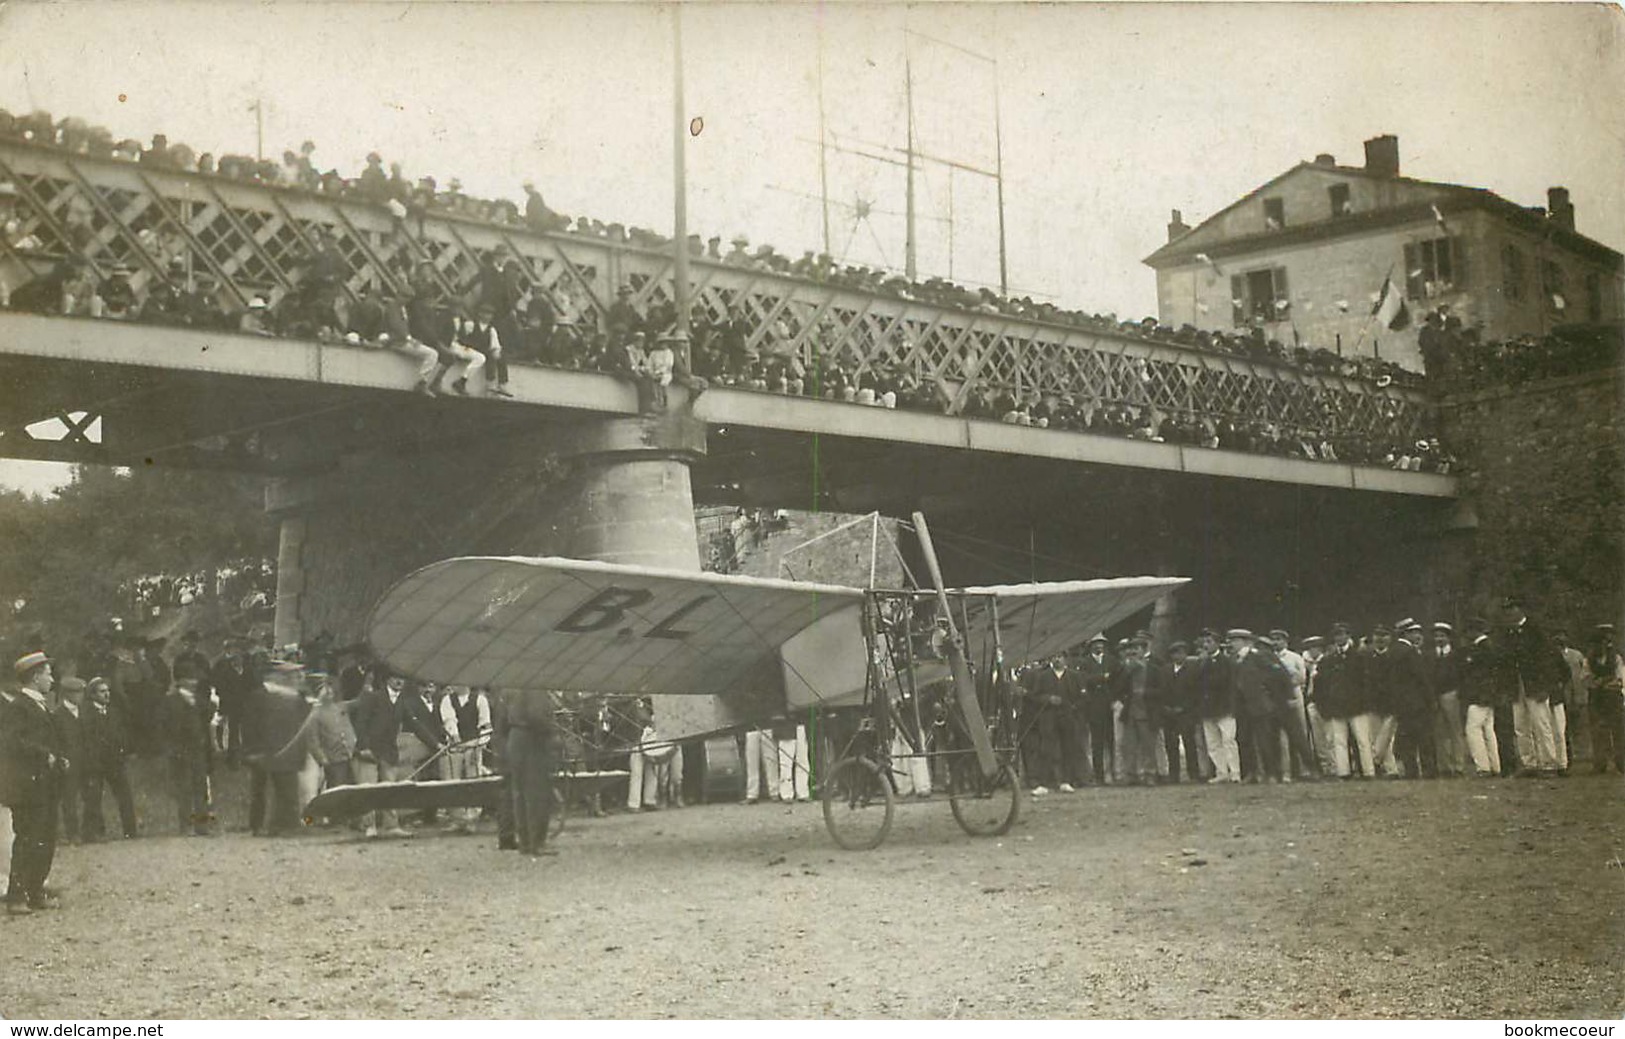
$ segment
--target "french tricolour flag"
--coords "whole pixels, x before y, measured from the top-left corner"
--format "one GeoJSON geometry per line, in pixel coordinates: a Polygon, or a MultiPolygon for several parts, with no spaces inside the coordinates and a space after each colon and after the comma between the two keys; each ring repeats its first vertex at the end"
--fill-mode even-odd
{"type": "Polygon", "coordinates": [[[1402,293],[1394,287],[1391,276],[1386,277],[1377,301],[1372,312],[1377,321],[1392,331],[1402,330],[1410,325],[1410,315],[1402,293]]]}

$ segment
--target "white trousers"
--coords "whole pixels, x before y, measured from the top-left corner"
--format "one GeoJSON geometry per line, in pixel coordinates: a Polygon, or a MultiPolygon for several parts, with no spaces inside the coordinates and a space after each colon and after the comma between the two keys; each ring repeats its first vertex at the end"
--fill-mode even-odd
{"type": "Polygon", "coordinates": [[[1552,709],[1547,701],[1520,697],[1513,703],[1513,723],[1518,759],[1525,769],[1546,770],[1559,768],[1558,755],[1554,742],[1554,722],[1552,709]]]}
{"type": "Polygon", "coordinates": [[[1236,737],[1236,720],[1234,716],[1225,716],[1215,719],[1203,719],[1203,729],[1209,757],[1212,766],[1214,782],[1240,782],[1240,757],[1236,737]]]}
{"type": "Polygon", "coordinates": [[[777,786],[779,800],[784,801],[798,800],[805,801],[810,799],[810,778],[808,745],[805,725],[797,724],[795,737],[777,739],[779,781],[777,786]]]}
{"type": "Polygon", "coordinates": [[[1397,775],[1402,772],[1395,753],[1395,744],[1398,725],[1397,716],[1380,715],[1373,741],[1373,751],[1377,764],[1385,775],[1397,775]]]}
{"type": "MultiPolygon", "coordinates": [[[[477,778],[485,773],[481,759],[482,748],[472,746],[471,748],[448,751],[444,758],[445,778],[449,780],[461,780],[477,778]]],[[[448,814],[454,819],[459,819],[471,825],[479,819],[480,809],[472,807],[448,809],[448,814]]]]}
{"type": "Polygon", "coordinates": [[[468,380],[482,369],[487,361],[484,354],[460,343],[453,342],[447,350],[464,365],[460,379],[468,380]]]}
{"type": "Polygon", "coordinates": [[[398,344],[398,348],[418,361],[418,380],[426,384],[433,375],[438,365],[439,355],[433,348],[410,338],[398,344]]]}
{"type": "Polygon", "coordinates": [[[1567,717],[1566,704],[1560,703],[1552,703],[1550,707],[1553,723],[1553,743],[1557,768],[1565,770],[1569,767],[1567,744],[1567,717]]]}
{"type": "Polygon", "coordinates": [[[679,746],[666,760],[657,762],[635,750],[629,756],[629,771],[627,809],[636,811],[640,806],[658,807],[663,795],[670,805],[679,804],[682,780],[681,751],[679,746]]]}
{"type": "Polygon", "coordinates": [[[1437,750],[1439,772],[1443,775],[1461,775],[1465,773],[1466,753],[1463,716],[1458,692],[1451,691],[1438,696],[1440,711],[1435,721],[1435,739],[1437,750]]]}
{"type": "Polygon", "coordinates": [[[0,804],[0,883],[5,883],[9,878],[12,849],[14,838],[11,809],[0,804]]]}
{"type": "Polygon", "coordinates": [[[1488,705],[1469,704],[1466,711],[1465,728],[1465,744],[1476,773],[1482,777],[1498,776],[1500,772],[1500,750],[1494,727],[1494,709],[1488,705]]]}
{"type": "Polygon", "coordinates": [[[892,776],[896,790],[902,795],[914,794],[923,797],[931,794],[932,788],[928,759],[920,756],[912,756],[913,752],[900,732],[894,732],[891,751],[893,757],[892,776]]]}
{"type": "Polygon", "coordinates": [[[752,802],[759,800],[764,794],[769,800],[774,798],[780,785],[777,742],[770,730],[752,729],[745,733],[746,800],[752,802]]]}
{"type": "Polygon", "coordinates": [[[1377,774],[1377,762],[1376,743],[1382,720],[1380,715],[1372,712],[1367,712],[1353,716],[1348,722],[1350,735],[1354,745],[1362,775],[1366,778],[1374,778],[1377,774]]]}
{"type": "MultiPolygon", "coordinates": [[[[1350,738],[1351,720],[1346,718],[1320,718],[1316,749],[1324,774],[1345,778],[1351,774],[1350,759],[1350,738]]],[[[1310,711],[1315,713],[1312,705],[1310,711]]]]}

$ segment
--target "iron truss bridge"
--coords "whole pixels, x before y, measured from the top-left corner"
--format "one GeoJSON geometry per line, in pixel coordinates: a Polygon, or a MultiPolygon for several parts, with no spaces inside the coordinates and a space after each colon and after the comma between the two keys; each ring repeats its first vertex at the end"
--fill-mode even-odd
{"type": "MultiPolygon", "coordinates": [[[[0,144],[0,177],[16,185],[19,234],[36,237],[42,248],[33,256],[4,245],[7,262],[43,274],[51,255],[77,255],[100,277],[120,262],[130,267],[136,292],[164,274],[171,257],[190,255],[191,270],[211,272],[239,307],[258,295],[273,303],[296,286],[320,228],[331,234],[350,269],[342,291],[353,300],[367,283],[399,289],[411,269],[427,262],[446,293],[461,298],[473,291],[483,253],[505,245],[532,282],[569,301],[584,326],[601,326],[620,285],[630,285],[640,311],[672,305],[674,261],[670,255],[586,235],[548,234],[441,214],[395,219],[384,206],[363,200],[77,155],[58,149],[8,141],[0,144]]],[[[691,262],[694,313],[718,322],[730,309],[748,325],[751,349],[788,329],[792,341],[773,344],[775,354],[798,353],[808,366],[857,372],[882,366],[937,386],[953,415],[990,390],[1020,398],[1069,395],[1101,406],[1126,405],[1215,421],[1269,422],[1284,430],[1311,430],[1386,444],[1408,444],[1422,434],[1426,405],[1421,392],[1274,363],[1186,348],[1110,329],[1080,328],[928,304],[697,258],[691,262]]]]}

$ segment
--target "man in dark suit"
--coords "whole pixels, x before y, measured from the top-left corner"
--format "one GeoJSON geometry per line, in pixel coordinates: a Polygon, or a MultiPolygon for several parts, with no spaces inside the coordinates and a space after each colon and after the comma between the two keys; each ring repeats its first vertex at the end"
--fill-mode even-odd
{"type": "Polygon", "coordinates": [[[1387,710],[1395,720],[1394,750],[1407,778],[1436,778],[1437,770],[1434,728],[1437,709],[1428,681],[1426,666],[1420,651],[1423,626],[1408,617],[1395,626],[1396,636],[1385,659],[1386,668],[1379,668],[1379,681],[1386,681],[1387,710]]]}
{"type": "Polygon", "coordinates": [[[300,728],[310,708],[300,690],[304,680],[304,670],[298,663],[272,662],[263,681],[257,681],[249,693],[244,708],[244,758],[251,767],[249,818],[250,829],[255,835],[278,836],[293,832],[299,827],[298,780],[297,766],[290,769],[285,762],[271,763],[271,756],[288,744],[300,728]],[[267,799],[270,803],[269,818],[266,809],[267,799]]]}
{"type": "Polygon", "coordinates": [[[57,901],[44,890],[56,849],[57,786],[70,763],[62,753],[47,698],[55,683],[50,660],[43,652],[31,652],[18,659],[13,667],[20,686],[18,693],[0,711],[0,799],[11,808],[15,834],[6,899],[7,911],[12,915],[26,915],[40,909],[52,908],[57,901]]]}
{"type": "Polygon", "coordinates": [[[1512,719],[1518,759],[1524,775],[1556,775],[1560,765],[1550,698],[1567,675],[1567,669],[1555,644],[1529,618],[1520,599],[1510,595],[1502,602],[1503,628],[1499,641],[1505,679],[1512,694],[1512,719]]]}
{"type": "Polygon", "coordinates": [[[103,839],[105,828],[102,807],[102,791],[104,783],[112,791],[119,811],[122,835],[128,839],[138,835],[132,794],[126,767],[127,739],[119,705],[112,701],[110,687],[104,678],[96,677],[87,685],[87,698],[80,711],[83,758],[75,767],[80,776],[80,793],[83,805],[83,835],[88,842],[103,839]]]}
{"type": "Polygon", "coordinates": [[[235,767],[240,759],[242,745],[244,709],[250,692],[255,684],[250,672],[242,641],[236,636],[226,636],[224,654],[211,667],[210,682],[218,703],[218,709],[224,728],[220,749],[224,751],[228,765],[235,767]]]}
{"type": "Polygon", "coordinates": [[[1465,742],[1476,775],[1481,778],[1495,777],[1501,773],[1502,753],[1495,717],[1505,701],[1504,684],[1500,676],[1495,647],[1487,634],[1488,624],[1481,617],[1469,619],[1465,627],[1466,639],[1457,654],[1457,677],[1459,693],[1464,710],[1465,742]]]}
{"type": "MultiPolygon", "coordinates": [[[[356,752],[355,767],[357,782],[363,784],[398,781],[401,777],[398,738],[401,729],[395,706],[404,689],[404,679],[399,676],[387,676],[380,670],[374,674],[372,686],[364,689],[358,699],[352,720],[356,735],[356,752]]],[[[411,832],[399,827],[397,814],[390,810],[377,812],[367,823],[364,831],[367,838],[386,837],[409,837],[411,832]]]]}
{"type": "Polygon", "coordinates": [[[1074,757],[1066,743],[1074,736],[1071,716],[1081,696],[1077,675],[1067,667],[1064,657],[1058,655],[1028,673],[1023,680],[1025,699],[1024,726],[1029,732],[1026,763],[1034,794],[1044,794],[1052,784],[1064,792],[1072,791],[1074,757]]]}
{"type": "Polygon", "coordinates": [[[160,735],[169,766],[172,792],[176,802],[179,833],[207,836],[210,817],[208,774],[208,733],[198,705],[198,679],[191,674],[177,680],[176,686],[162,701],[160,717],[160,735]]]}
{"type": "Polygon", "coordinates": [[[1247,629],[1235,628],[1226,633],[1229,661],[1229,679],[1238,714],[1248,719],[1252,738],[1248,743],[1249,753],[1257,756],[1248,781],[1281,781],[1282,775],[1279,718],[1281,705],[1293,700],[1290,675],[1273,653],[1260,651],[1255,644],[1255,635],[1247,629]]]}
{"type": "Polygon", "coordinates": [[[82,766],[80,708],[86,685],[82,679],[71,677],[60,681],[51,705],[52,721],[56,728],[60,754],[68,760],[68,766],[59,777],[56,793],[60,825],[59,833],[64,841],[71,844],[80,841],[82,834],[79,799],[80,770],[82,766]]]}
{"type": "Polygon", "coordinates": [[[1086,653],[1079,662],[1080,681],[1083,689],[1083,714],[1089,737],[1089,752],[1094,782],[1103,786],[1114,765],[1115,749],[1114,721],[1112,707],[1113,686],[1118,664],[1107,652],[1108,639],[1101,633],[1091,639],[1086,653]]]}
{"type": "MultiPolygon", "coordinates": [[[[1338,778],[1347,779],[1351,776],[1350,747],[1354,717],[1360,714],[1364,696],[1364,657],[1357,652],[1348,623],[1339,622],[1332,625],[1330,641],[1325,651],[1315,662],[1309,697],[1309,702],[1321,720],[1321,729],[1326,741],[1331,770],[1338,778]]],[[[1370,759],[1369,737],[1363,754],[1370,759]]]]}
{"type": "Polygon", "coordinates": [[[1177,639],[1168,646],[1168,661],[1161,666],[1161,676],[1156,686],[1163,694],[1158,705],[1168,769],[1166,780],[1172,783],[1180,782],[1181,750],[1183,745],[1185,769],[1190,782],[1201,782],[1205,776],[1203,746],[1200,737],[1200,669],[1198,660],[1189,654],[1187,642],[1177,639]]]}

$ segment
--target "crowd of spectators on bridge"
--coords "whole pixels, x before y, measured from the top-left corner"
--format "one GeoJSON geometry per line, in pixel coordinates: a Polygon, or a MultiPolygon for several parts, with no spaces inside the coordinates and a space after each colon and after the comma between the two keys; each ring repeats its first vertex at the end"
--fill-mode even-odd
{"type": "MultiPolygon", "coordinates": [[[[507,365],[525,363],[623,373],[645,387],[644,402],[659,400],[672,380],[972,417],[1160,442],[1447,473],[1458,464],[1430,428],[1415,428],[1399,439],[1378,432],[1401,412],[1390,400],[1381,420],[1357,416],[1349,395],[1311,384],[1296,388],[1319,412],[1291,423],[1234,410],[1198,411],[1154,405],[1148,393],[1056,377],[1045,387],[983,384],[953,391],[899,361],[909,342],[869,343],[867,363],[825,348],[846,333],[827,317],[803,330],[788,310],[762,324],[737,308],[717,313],[696,305],[687,347],[665,341],[677,318],[668,302],[639,309],[640,287],[628,285],[602,310],[562,281],[550,287],[532,283],[522,262],[501,247],[483,256],[472,286],[451,284],[435,266],[392,253],[386,270],[352,293],[352,265],[333,233],[318,227],[305,234],[286,291],[220,284],[181,235],[145,227],[135,232],[150,263],[139,290],[127,264],[86,262],[93,237],[85,200],[57,215],[72,240],[47,271],[13,287],[0,276],[0,305],[24,310],[390,347],[411,353],[420,363],[419,391],[506,394],[507,365]]],[[[558,214],[528,182],[524,204],[471,197],[454,178],[442,189],[434,177],[412,179],[374,152],[357,178],[319,169],[312,141],[276,160],[202,154],[159,133],[146,145],[75,120],[0,112],[0,140],[12,139],[95,157],[349,198],[384,206],[401,222],[434,214],[600,238],[638,248],[666,248],[672,242],[651,230],[558,214]]],[[[1225,332],[1130,321],[962,286],[938,277],[912,281],[892,271],[843,264],[809,251],[796,260],[737,236],[725,250],[720,236],[689,236],[695,258],[935,305],[1087,329],[1385,387],[1421,385],[1421,375],[1390,362],[1270,339],[1258,328],[1225,332]]],[[[1549,337],[1485,344],[1446,314],[1428,328],[1448,348],[1434,355],[1460,358],[1451,373],[1468,383],[1584,368],[1606,349],[1549,337]]],[[[0,215],[9,249],[20,255],[56,253],[19,219],[29,211],[12,185],[0,185],[0,215]]],[[[1140,377],[1162,361],[1144,360],[1140,377]]]]}

